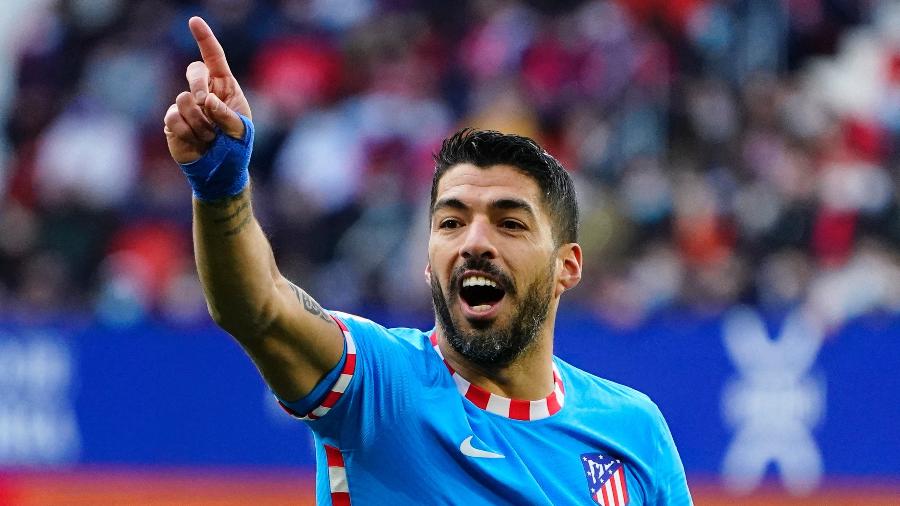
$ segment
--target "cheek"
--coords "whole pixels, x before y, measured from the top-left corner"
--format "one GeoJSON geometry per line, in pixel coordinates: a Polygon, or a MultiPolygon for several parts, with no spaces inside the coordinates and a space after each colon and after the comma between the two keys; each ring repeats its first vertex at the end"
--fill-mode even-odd
{"type": "Polygon", "coordinates": [[[555,255],[550,255],[549,258],[545,256],[534,260],[529,263],[529,268],[528,283],[532,284],[537,283],[543,284],[554,283],[558,277],[560,269],[560,263],[555,255]]]}
{"type": "Polygon", "coordinates": [[[448,241],[432,238],[428,244],[428,261],[431,267],[433,273],[441,274],[447,265],[453,262],[453,255],[454,249],[448,241]]]}
{"type": "Polygon", "coordinates": [[[526,273],[525,275],[531,277],[544,276],[548,269],[555,271],[558,265],[557,258],[553,252],[546,251],[546,248],[538,248],[527,250],[523,248],[513,250],[515,253],[507,258],[507,263],[510,268],[518,272],[526,273]]]}

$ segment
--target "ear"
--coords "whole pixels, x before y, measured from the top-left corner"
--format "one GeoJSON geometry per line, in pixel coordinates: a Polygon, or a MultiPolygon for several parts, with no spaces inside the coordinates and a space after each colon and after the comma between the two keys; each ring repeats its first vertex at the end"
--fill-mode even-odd
{"type": "Polygon", "coordinates": [[[555,295],[559,296],[565,291],[575,287],[580,282],[582,275],[582,251],[580,245],[576,243],[568,243],[559,247],[557,253],[557,258],[560,268],[558,276],[555,295]]]}
{"type": "Polygon", "coordinates": [[[430,262],[426,264],[426,265],[424,273],[426,282],[430,287],[431,285],[431,269],[430,262]]]}

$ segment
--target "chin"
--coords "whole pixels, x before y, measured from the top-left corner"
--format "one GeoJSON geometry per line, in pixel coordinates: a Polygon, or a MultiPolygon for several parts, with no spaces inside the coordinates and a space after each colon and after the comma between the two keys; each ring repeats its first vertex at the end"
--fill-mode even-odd
{"type": "Polygon", "coordinates": [[[502,328],[507,321],[507,315],[501,312],[498,312],[489,316],[476,316],[469,314],[463,309],[461,304],[457,303],[454,311],[456,316],[455,323],[457,327],[466,328],[477,331],[483,331],[493,329],[502,328]]]}
{"type": "Polygon", "coordinates": [[[496,318],[488,319],[468,319],[464,318],[463,320],[466,324],[471,330],[476,331],[484,332],[496,327],[497,322],[496,318]]]}

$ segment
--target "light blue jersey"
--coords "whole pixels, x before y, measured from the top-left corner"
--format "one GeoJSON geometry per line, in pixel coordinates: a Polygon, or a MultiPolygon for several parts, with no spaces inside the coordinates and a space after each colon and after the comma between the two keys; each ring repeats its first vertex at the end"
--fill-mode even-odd
{"type": "MultiPolygon", "coordinates": [[[[387,329],[371,321],[342,313],[334,313],[346,334],[345,356],[316,398],[325,400],[305,418],[315,434],[317,458],[317,502],[321,505],[507,505],[691,505],[683,467],[662,414],[649,398],[634,390],[594,376],[554,358],[555,391],[546,399],[538,401],[515,401],[492,395],[469,383],[445,364],[428,333],[406,328],[387,329]]],[[[289,409],[304,405],[307,399],[286,405],[289,409]]]]}

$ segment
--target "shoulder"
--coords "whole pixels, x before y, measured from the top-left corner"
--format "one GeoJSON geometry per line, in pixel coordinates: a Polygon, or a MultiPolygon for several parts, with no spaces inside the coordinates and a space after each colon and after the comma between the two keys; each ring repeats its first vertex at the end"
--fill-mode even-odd
{"type": "Polygon", "coordinates": [[[429,338],[426,333],[418,329],[396,327],[398,328],[389,328],[371,320],[357,315],[338,311],[330,311],[328,312],[346,327],[346,331],[358,345],[373,347],[394,347],[398,350],[405,349],[412,351],[421,351],[430,346],[429,338]]]}
{"type": "MultiPolygon", "coordinates": [[[[351,342],[355,356],[354,363],[358,365],[355,376],[360,377],[355,382],[355,388],[366,396],[383,400],[390,399],[392,409],[397,409],[401,412],[408,412],[423,392],[446,380],[452,384],[442,359],[434,350],[430,338],[431,332],[424,332],[418,329],[401,327],[389,328],[369,319],[348,313],[334,311],[330,312],[344,328],[349,350],[351,342]]],[[[386,406],[380,406],[378,416],[384,419],[391,419],[386,406]]]]}
{"type": "Polygon", "coordinates": [[[567,402],[572,401],[581,406],[592,411],[597,410],[609,416],[626,419],[631,423],[658,425],[663,422],[661,413],[657,405],[645,394],[633,388],[597,376],[576,367],[556,357],[555,362],[565,382],[570,384],[566,386],[567,402]]]}
{"type": "Polygon", "coordinates": [[[658,406],[645,394],[630,387],[599,377],[577,368],[557,358],[556,362],[566,388],[566,408],[570,420],[577,420],[577,425],[590,432],[602,427],[602,438],[608,447],[624,458],[644,468],[661,483],[670,481],[670,475],[675,476],[674,480],[683,482],[683,468],[666,422],[658,406]]]}

